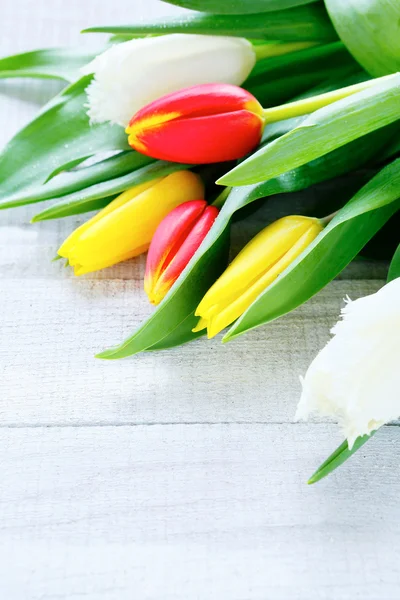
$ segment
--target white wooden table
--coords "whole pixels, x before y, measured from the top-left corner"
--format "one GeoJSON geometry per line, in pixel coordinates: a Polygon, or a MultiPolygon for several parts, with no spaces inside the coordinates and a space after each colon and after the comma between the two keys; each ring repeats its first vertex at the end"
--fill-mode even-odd
{"type": "MultiPolygon", "coordinates": [[[[141,288],[144,259],[77,280],[58,263],[49,262],[60,242],[80,219],[74,218],[31,226],[28,220],[38,207],[0,213],[0,376],[0,598],[6,600],[315,600],[398,600],[400,595],[399,442],[397,427],[386,427],[342,469],[318,485],[307,487],[305,480],[341,439],[336,425],[327,423],[295,424],[293,417],[299,394],[298,377],[327,338],[346,293],[355,298],[378,288],[385,273],[384,266],[354,267],[296,313],[227,345],[201,340],[178,349],[118,362],[95,361],[94,352],[117,342],[133,330],[150,310],[141,288]]],[[[0,8],[0,56],[39,47],[77,44],[80,29],[91,24],[129,21],[144,15],[179,12],[155,0],[40,0],[6,0],[0,8]]],[[[58,85],[16,81],[0,82],[0,140],[2,144],[36,112],[58,85]]],[[[99,38],[85,37],[83,44],[97,43],[99,38]]]]}

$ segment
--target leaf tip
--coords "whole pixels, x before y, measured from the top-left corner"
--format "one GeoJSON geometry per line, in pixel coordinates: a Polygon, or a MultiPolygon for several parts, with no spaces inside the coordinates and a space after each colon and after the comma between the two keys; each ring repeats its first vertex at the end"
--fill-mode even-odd
{"type": "Polygon", "coordinates": [[[318,472],[316,472],[308,479],[307,484],[308,485],[312,485],[319,481],[320,477],[318,476],[318,472]]]}
{"type": "Polygon", "coordinates": [[[114,351],[109,349],[110,350],[105,350],[94,355],[95,359],[110,360],[116,357],[112,356],[114,355],[114,351]]]}

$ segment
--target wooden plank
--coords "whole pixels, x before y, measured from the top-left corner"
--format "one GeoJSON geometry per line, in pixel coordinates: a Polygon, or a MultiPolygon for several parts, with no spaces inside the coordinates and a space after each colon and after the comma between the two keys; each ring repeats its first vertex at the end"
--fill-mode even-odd
{"type": "Polygon", "coordinates": [[[291,422],[300,390],[299,375],[303,374],[317,351],[324,346],[329,337],[329,330],[336,321],[345,296],[356,298],[380,288],[381,281],[335,281],[307,304],[288,316],[225,345],[220,344],[221,336],[210,341],[202,339],[183,347],[156,353],[143,354],[125,361],[102,361],[92,358],[96,351],[120,341],[136,328],[151,309],[138,281],[116,280],[112,281],[45,279],[3,279],[0,300],[2,323],[0,331],[0,363],[2,367],[2,395],[5,399],[0,408],[0,423],[5,424],[20,424],[180,422],[291,422]]]}
{"type": "Polygon", "coordinates": [[[14,600],[103,600],[130,600],[134,598],[157,600],[203,599],[230,600],[378,600],[397,600],[400,588],[400,546],[398,510],[399,480],[398,428],[385,428],[342,469],[318,485],[307,487],[305,481],[318,462],[332,450],[339,438],[334,425],[179,426],[0,429],[1,448],[0,581],[1,597],[14,600]]]}

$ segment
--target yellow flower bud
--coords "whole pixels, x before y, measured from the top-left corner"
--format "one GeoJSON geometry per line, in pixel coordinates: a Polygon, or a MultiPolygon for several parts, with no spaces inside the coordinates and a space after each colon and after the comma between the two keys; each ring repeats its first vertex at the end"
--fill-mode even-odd
{"type": "Polygon", "coordinates": [[[74,267],[75,275],[80,275],[101,269],[134,257],[146,251],[158,226],[168,213],[179,205],[188,201],[204,198],[204,187],[200,178],[194,173],[184,170],[135,186],[121,194],[95,216],[72,233],[57,251],[59,255],[68,259],[70,265],[74,267]]]}
{"type": "Polygon", "coordinates": [[[201,318],[194,332],[207,328],[208,338],[213,337],[243,314],[253,302],[294,260],[316,237],[324,227],[318,219],[301,216],[289,216],[280,219],[265,228],[248,243],[232,262],[221,276],[208,291],[198,306],[195,314],[201,318]]]}

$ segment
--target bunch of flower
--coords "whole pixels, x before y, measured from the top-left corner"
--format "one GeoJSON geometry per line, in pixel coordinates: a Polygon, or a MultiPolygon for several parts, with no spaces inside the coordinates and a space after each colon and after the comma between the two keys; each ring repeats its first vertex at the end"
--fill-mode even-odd
{"type": "MultiPolygon", "coordinates": [[[[210,13],[190,12],[186,17],[126,26],[96,27],[88,31],[111,32],[109,47],[95,56],[72,50],[40,50],[0,60],[0,77],[50,77],[67,80],[68,85],[38,116],[12,139],[0,155],[0,209],[53,199],[51,206],[34,216],[33,221],[59,218],[94,211],[99,211],[72,233],[57,251],[80,276],[148,252],[144,286],[150,302],[158,307],[132,336],[98,357],[117,360],[148,349],[163,349],[188,342],[206,333],[210,338],[227,329],[222,341],[229,341],[300,306],[338,275],[387,224],[398,223],[400,204],[400,17],[396,3],[369,0],[376,10],[337,1],[289,0],[178,0],[171,3],[210,13]],[[246,212],[240,210],[258,200],[280,195],[282,207],[293,193],[306,192],[312,186],[317,199],[315,213],[285,216],[267,224],[228,265],[230,223],[246,212]],[[327,181],[336,192],[334,211],[327,209],[326,191],[317,185],[327,181]]],[[[394,253],[388,284],[375,295],[348,303],[331,341],[313,362],[305,378],[297,416],[304,419],[312,411],[338,418],[347,440],[318,470],[311,481],[319,480],[352,455],[379,427],[400,414],[398,370],[400,322],[400,252],[398,226],[387,240],[394,253]]]]}

